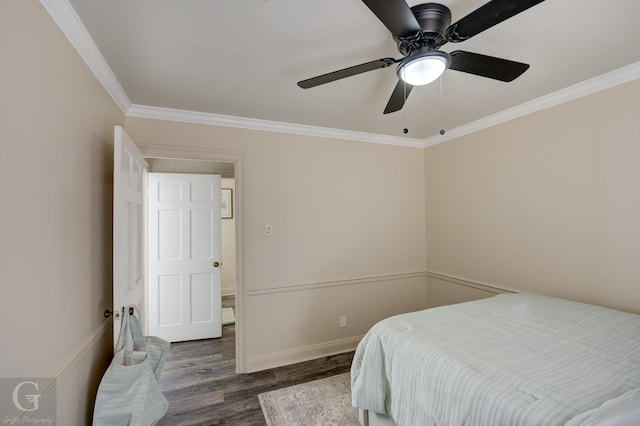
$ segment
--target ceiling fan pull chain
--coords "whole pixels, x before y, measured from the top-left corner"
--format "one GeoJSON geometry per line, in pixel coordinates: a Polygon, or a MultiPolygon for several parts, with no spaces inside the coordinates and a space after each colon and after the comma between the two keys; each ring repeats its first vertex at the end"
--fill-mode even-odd
{"type": "MultiPolygon", "coordinates": [[[[408,133],[407,122],[407,108],[404,108],[404,124],[403,133],[406,134],[408,133]]],[[[404,99],[403,106],[406,102],[407,96],[406,86],[407,84],[405,80],[404,82],[404,78],[403,79],[403,84],[404,96],[403,94],[404,99]]],[[[404,70],[403,71],[403,77],[404,77],[404,70]]]]}
{"type": "MultiPolygon", "coordinates": [[[[441,75],[439,79],[440,99],[440,120],[442,126],[443,124],[443,78],[441,75]]],[[[444,127],[439,130],[440,135],[444,135],[445,133],[444,127]]]]}

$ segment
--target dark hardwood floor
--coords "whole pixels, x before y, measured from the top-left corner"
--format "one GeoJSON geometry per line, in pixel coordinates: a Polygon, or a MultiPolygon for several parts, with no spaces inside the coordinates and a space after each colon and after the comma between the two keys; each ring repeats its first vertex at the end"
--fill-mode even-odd
{"type": "MultiPolygon", "coordinates": [[[[322,378],[349,371],[354,352],[350,352],[292,365],[248,374],[235,374],[235,325],[224,326],[222,337],[218,339],[173,343],[166,361],[159,382],[164,394],[169,402],[168,412],[158,425],[236,425],[249,426],[266,425],[258,399],[258,394],[272,390],[322,378]]],[[[223,297],[223,307],[234,306],[234,297],[223,297]]]]}

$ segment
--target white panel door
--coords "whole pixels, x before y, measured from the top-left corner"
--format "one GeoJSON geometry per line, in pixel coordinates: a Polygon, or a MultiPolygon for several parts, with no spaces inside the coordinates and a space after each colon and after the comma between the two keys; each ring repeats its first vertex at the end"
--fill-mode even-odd
{"type": "Polygon", "coordinates": [[[220,176],[214,175],[159,173],[148,173],[148,297],[149,333],[172,342],[220,337],[222,333],[221,320],[221,221],[220,203],[221,185],[220,176]]]}
{"type": "Polygon", "coordinates": [[[114,348],[118,338],[120,329],[120,317],[123,307],[133,304],[138,306],[140,312],[144,312],[145,290],[144,286],[143,225],[143,206],[144,174],[147,169],[147,164],[137,146],[120,126],[116,126],[114,133],[114,180],[113,203],[113,295],[114,325],[113,329],[114,337],[114,348]]]}

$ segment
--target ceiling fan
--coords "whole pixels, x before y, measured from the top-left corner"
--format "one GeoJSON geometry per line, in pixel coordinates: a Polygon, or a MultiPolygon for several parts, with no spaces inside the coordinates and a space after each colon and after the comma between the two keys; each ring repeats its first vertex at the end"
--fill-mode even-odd
{"type": "Polygon", "coordinates": [[[528,64],[460,50],[447,53],[439,50],[446,42],[458,43],[466,40],[499,23],[508,19],[545,0],[492,0],[451,25],[451,13],[449,8],[439,3],[423,3],[410,8],[404,0],[362,0],[366,5],[390,31],[397,44],[398,51],[403,55],[402,59],[384,58],[368,62],[297,82],[299,87],[306,89],[373,70],[385,68],[398,62],[397,73],[399,80],[384,110],[384,114],[401,110],[413,86],[428,84],[437,79],[447,68],[497,80],[508,82],[517,78],[529,68],[528,64]]]}

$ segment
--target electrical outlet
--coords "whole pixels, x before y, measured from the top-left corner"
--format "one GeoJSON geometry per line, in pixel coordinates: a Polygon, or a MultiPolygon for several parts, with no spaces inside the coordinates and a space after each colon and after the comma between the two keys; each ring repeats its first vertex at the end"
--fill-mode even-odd
{"type": "Polygon", "coordinates": [[[347,317],[345,316],[340,316],[339,321],[339,323],[341,328],[345,328],[347,325],[347,317]]]}
{"type": "Polygon", "coordinates": [[[267,224],[266,226],[265,224],[265,230],[264,232],[265,236],[272,236],[273,229],[271,224],[267,224]]]}

